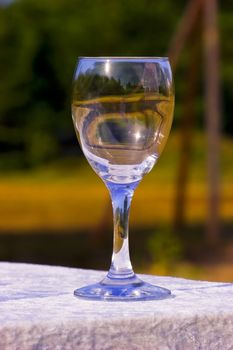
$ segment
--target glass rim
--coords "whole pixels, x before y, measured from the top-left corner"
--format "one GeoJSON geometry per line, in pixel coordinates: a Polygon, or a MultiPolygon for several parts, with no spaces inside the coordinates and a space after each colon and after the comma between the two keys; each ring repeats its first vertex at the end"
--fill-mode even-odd
{"type": "Polygon", "coordinates": [[[167,56],[78,56],[78,60],[82,59],[91,60],[152,60],[150,61],[157,60],[164,60],[169,61],[169,57],[167,56]]]}

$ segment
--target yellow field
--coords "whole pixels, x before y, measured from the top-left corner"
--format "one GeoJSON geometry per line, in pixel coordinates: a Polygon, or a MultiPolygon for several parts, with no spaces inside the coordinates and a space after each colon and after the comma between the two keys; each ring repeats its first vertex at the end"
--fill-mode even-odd
{"type": "MultiPolygon", "coordinates": [[[[52,164],[43,168],[28,172],[0,175],[0,232],[27,232],[49,230],[78,230],[94,228],[102,218],[106,209],[108,198],[108,193],[104,185],[87,164],[85,160],[76,159],[65,164],[52,164]]],[[[146,176],[135,193],[131,213],[131,227],[151,227],[164,222],[168,223],[172,221],[174,208],[175,182],[177,168],[179,136],[173,134],[161,158],[150,174],[146,176]]],[[[186,214],[188,222],[201,222],[205,221],[207,210],[207,194],[208,190],[205,172],[204,136],[196,135],[194,142],[194,152],[191,162],[191,174],[188,189],[188,198],[186,210],[186,214]]],[[[232,165],[233,153],[233,140],[223,139],[221,147],[221,220],[226,221],[233,221],[233,169],[232,165]]]]}

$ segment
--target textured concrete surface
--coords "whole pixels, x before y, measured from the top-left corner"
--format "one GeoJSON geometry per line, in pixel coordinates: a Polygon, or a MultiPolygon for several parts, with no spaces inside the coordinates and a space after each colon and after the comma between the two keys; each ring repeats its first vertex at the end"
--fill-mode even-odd
{"type": "Polygon", "coordinates": [[[6,263],[0,263],[0,350],[88,350],[132,349],[139,350],[190,350],[195,349],[202,350],[228,350],[233,349],[233,284],[224,283],[203,282],[170,277],[142,276],[146,281],[171,289],[174,297],[166,300],[138,302],[105,302],[81,300],[73,296],[73,290],[88,283],[98,282],[106,273],[102,272],[60,267],[24,264],[6,263]]]}

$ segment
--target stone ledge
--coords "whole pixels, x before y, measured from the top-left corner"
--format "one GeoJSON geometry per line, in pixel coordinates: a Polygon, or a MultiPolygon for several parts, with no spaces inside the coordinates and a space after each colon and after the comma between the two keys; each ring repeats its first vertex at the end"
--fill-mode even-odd
{"type": "Polygon", "coordinates": [[[52,266],[9,263],[2,262],[0,268],[0,350],[87,350],[123,349],[154,350],[186,350],[199,349],[204,350],[233,349],[233,283],[218,283],[188,280],[179,278],[144,275],[143,279],[149,282],[172,290],[174,298],[156,301],[132,302],[106,302],[81,300],[73,296],[73,290],[86,284],[99,281],[105,274],[104,272],[52,266]]]}

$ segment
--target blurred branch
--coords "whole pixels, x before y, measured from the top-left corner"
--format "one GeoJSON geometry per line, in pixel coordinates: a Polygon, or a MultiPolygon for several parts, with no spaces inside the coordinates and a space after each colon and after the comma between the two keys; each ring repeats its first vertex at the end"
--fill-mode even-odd
{"type": "MultiPolygon", "coordinates": [[[[201,12],[203,12],[204,21],[204,53],[205,75],[206,124],[207,136],[207,170],[209,189],[208,208],[207,231],[207,241],[212,244],[218,241],[220,232],[219,213],[219,152],[220,130],[220,118],[221,114],[220,99],[219,58],[219,41],[217,21],[217,10],[218,12],[217,0],[190,0],[187,6],[184,14],[179,24],[170,46],[169,55],[173,70],[175,69],[181,52],[187,40],[197,25],[197,21],[201,12]]],[[[191,133],[194,122],[194,106],[196,79],[196,65],[195,61],[198,61],[194,50],[191,55],[190,67],[187,82],[187,93],[182,126],[181,155],[178,172],[177,185],[177,193],[175,205],[174,226],[177,231],[184,223],[185,197],[186,188],[188,177],[189,162],[191,149],[191,133]]]]}
{"type": "Polygon", "coordinates": [[[174,71],[177,65],[178,60],[183,48],[192,32],[194,27],[195,27],[197,20],[198,20],[202,5],[203,0],[190,0],[187,5],[182,18],[181,19],[179,23],[176,31],[171,41],[170,47],[168,53],[173,70],[174,71]]]}

